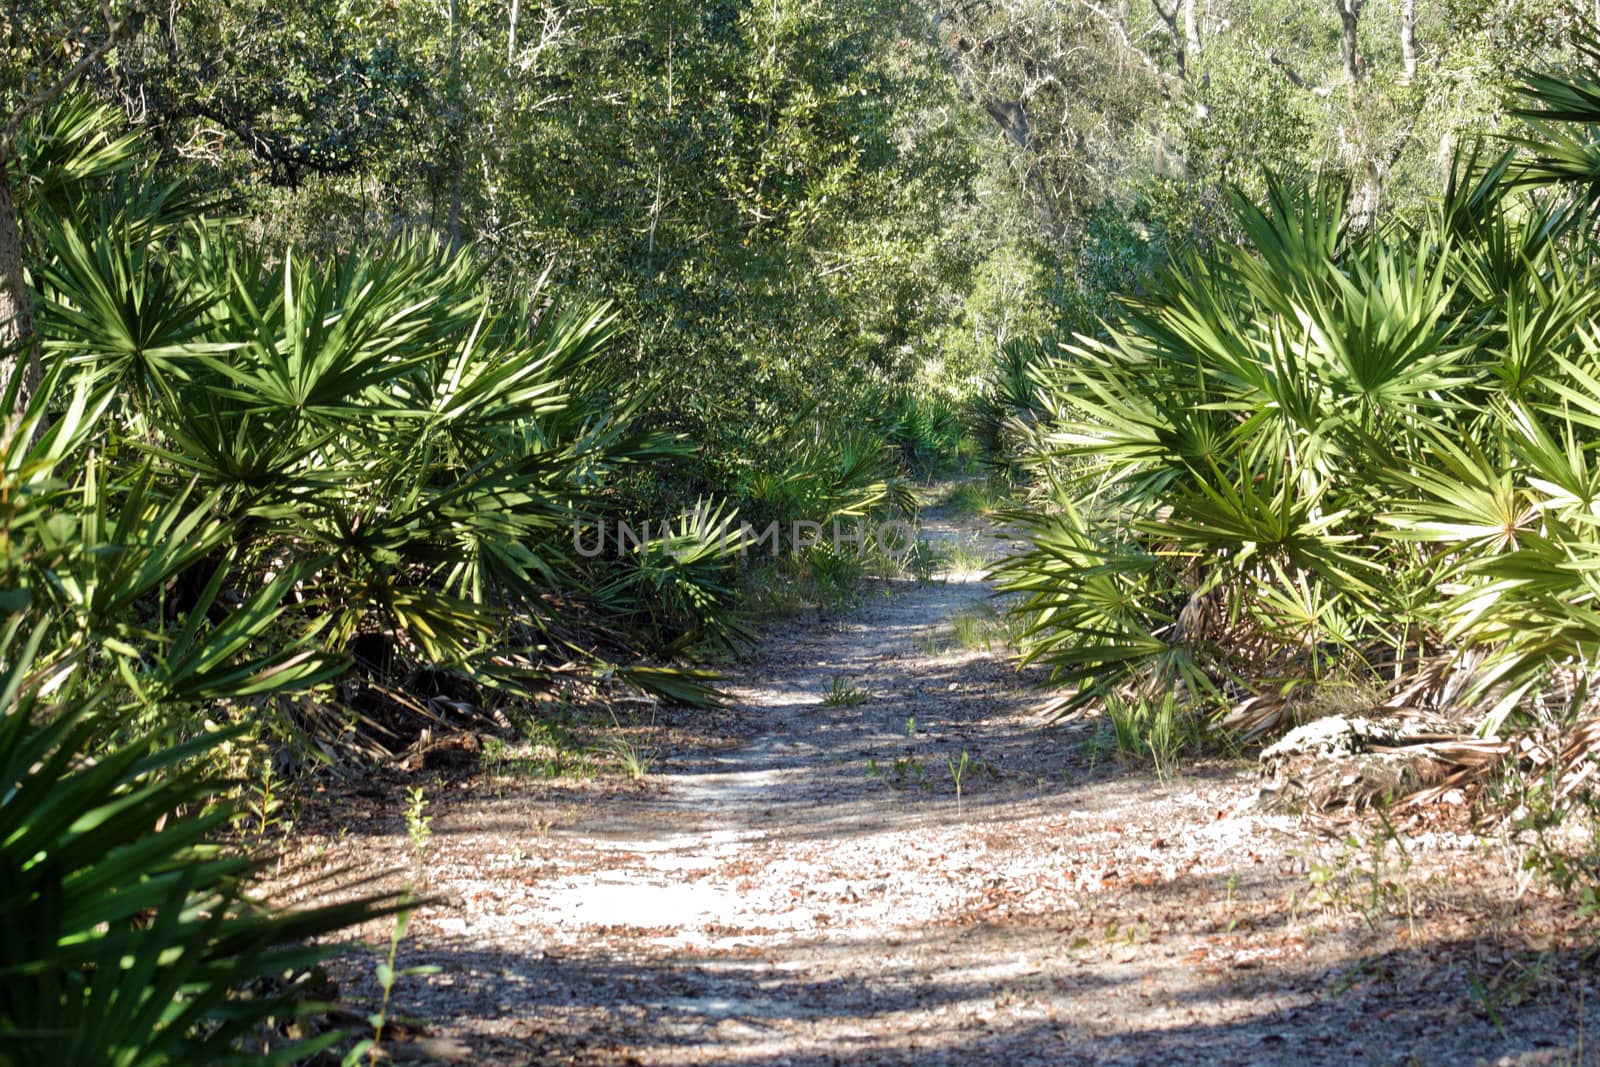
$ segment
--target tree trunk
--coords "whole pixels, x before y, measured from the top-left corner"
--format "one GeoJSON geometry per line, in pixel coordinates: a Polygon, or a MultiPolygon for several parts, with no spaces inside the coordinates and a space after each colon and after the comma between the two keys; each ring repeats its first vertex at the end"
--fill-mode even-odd
{"type": "Polygon", "coordinates": [[[1351,206],[1351,227],[1358,231],[1370,230],[1376,225],[1382,194],[1383,176],[1375,160],[1368,160],[1364,165],[1361,186],[1354,194],[1351,206]]]}
{"type": "Polygon", "coordinates": [[[1345,72],[1348,82],[1353,85],[1360,80],[1360,61],[1357,32],[1363,0],[1337,0],[1341,24],[1341,53],[1345,72]]]}
{"type": "Polygon", "coordinates": [[[458,0],[450,0],[447,10],[450,36],[447,83],[450,99],[447,121],[449,142],[446,153],[449,169],[449,196],[447,226],[450,247],[455,250],[461,247],[462,186],[464,178],[463,96],[464,92],[461,71],[460,15],[458,0]]]}
{"type": "Polygon", "coordinates": [[[1193,0],[1175,0],[1170,11],[1163,9],[1158,0],[1152,0],[1155,11],[1166,27],[1171,40],[1177,69],[1177,76],[1180,81],[1187,81],[1189,61],[1197,53],[1192,47],[1193,37],[1193,0]],[[1185,30],[1180,32],[1179,25],[1180,17],[1185,22],[1185,30]]]}
{"type": "Polygon", "coordinates": [[[24,280],[22,239],[7,164],[0,156],[0,392],[9,389],[13,378],[20,371],[22,379],[14,410],[8,414],[17,414],[25,407],[42,380],[42,369],[34,342],[34,324],[31,300],[24,280]]]}
{"type": "Polygon", "coordinates": [[[1185,43],[1185,52],[1189,65],[1199,60],[1202,46],[1199,33],[1196,10],[1197,0],[1184,0],[1183,10],[1185,43]]]}
{"type": "Polygon", "coordinates": [[[1403,67],[1402,82],[1408,85],[1414,80],[1417,68],[1417,50],[1415,32],[1416,13],[1415,0],[1402,0],[1400,23],[1400,41],[1403,67]]]}

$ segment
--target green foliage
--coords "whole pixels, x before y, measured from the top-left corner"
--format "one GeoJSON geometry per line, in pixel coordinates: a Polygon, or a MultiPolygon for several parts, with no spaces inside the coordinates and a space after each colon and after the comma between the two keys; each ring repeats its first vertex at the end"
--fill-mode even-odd
{"type": "Polygon", "coordinates": [[[1015,458],[1022,453],[1044,411],[1045,398],[1040,392],[1040,372],[1051,355],[1051,344],[1042,338],[1012,338],[1000,347],[984,387],[973,403],[974,431],[984,455],[1009,473],[1015,466],[1015,458]]]}
{"type": "Polygon", "coordinates": [[[407,833],[413,850],[419,861],[425,853],[432,834],[431,824],[432,818],[426,813],[429,803],[421,786],[408,788],[405,815],[407,833]]]}
{"type": "Polygon", "coordinates": [[[0,947],[0,1063],[152,1063],[280,1062],[331,1044],[337,1033],[301,1045],[277,1038],[268,1027],[296,1016],[306,995],[298,983],[327,951],[301,942],[400,908],[394,896],[366,897],[309,911],[276,912],[259,905],[247,892],[259,862],[213,843],[236,812],[215,798],[225,784],[202,773],[200,758],[239,731],[208,734],[177,747],[160,747],[156,736],[124,730],[81,657],[45,657],[43,629],[24,639],[15,619],[0,637],[0,897],[9,919],[0,947]]]}
{"type": "Polygon", "coordinates": [[[738,616],[733,579],[733,557],[747,547],[748,535],[737,524],[738,515],[725,506],[702,502],[654,538],[635,546],[618,565],[613,564],[614,576],[596,588],[596,601],[629,628],[637,645],[662,656],[707,647],[733,654],[743,651],[754,639],[754,634],[738,616]]]}
{"type": "Polygon", "coordinates": [[[982,103],[1012,149],[1008,157],[1014,187],[1024,190],[1049,237],[1059,242],[1071,237],[1082,214],[1105,198],[1111,183],[1137,153],[1133,131],[1162,94],[1164,78],[1131,43],[1125,29],[1101,11],[1031,0],[974,4],[943,11],[936,23],[958,79],[982,103]]]}
{"type": "Polygon", "coordinates": [[[957,611],[948,618],[955,646],[971,650],[992,651],[996,643],[1003,647],[1010,644],[1010,634],[996,608],[986,604],[957,611]]]}
{"type": "Polygon", "coordinates": [[[621,736],[611,736],[603,743],[602,751],[613,759],[630,781],[641,781],[648,776],[660,753],[656,748],[649,746],[642,746],[621,736]]]}
{"type": "Polygon", "coordinates": [[[958,759],[953,756],[947,756],[947,767],[955,789],[957,804],[958,819],[961,815],[963,796],[963,781],[968,771],[973,765],[967,750],[963,748],[958,759]]]}
{"type": "MultiPolygon", "coordinates": [[[[378,636],[387,668],[438,667],[496,686],[517,677],[498,653],[547,643],[575,645],[593,620],[558,608],[550,593],[584,587],[629,656],[639,649],[667,657],[707,642],[740,642],[727,587],[735,514],[723,508],[675,531],[630,560],[608,559],[599,571],[576,554],[573,525],[612,520],[631,506],[610,487],[630,472],[685,455],[683,444],[636,426],[646,394],[628,394],[597,358],[612,335],[605,308],[499,310],[484,292],[473,256],[424,239],[400,239],[327,264],[289,251],[275,261],[228,225],[186,215],[194,199],[131,170],[132,149],[93,167],[54,148],[50,202],[35,202],[29,228],[46,255],[38,280],[40,340],[52,373],[46,398],[7,444],[17,492],[7,497],[8,567],[15,595],[62,620],[62,640],[108,643],[133,703],[165,709],[307,689],[341,672],[340,654],[365,635],[378,636]],[[36,444],[30,432],[59,392],[73,399],[36,444]]],[[[79,104],[59,112],[68,131],[86,126],[79,104]]],[[[704,700],[703,685],[687,677],[677,696],[704,700]]],[[[110,150],[93,138],[83,151],[98,160],[110,150]]]]}
{"type": "Polygon", "coordinates": [[[813,421],[815,408],[796,421],[778,424],[777,430],[756,429],[747,433],[749,453],[739,458],[745,471],[734,487],[748,522],[760,532],[772,521],[786,528],[796,521],[814,522],[825,527],[844,520],[860,521],[886,513],[910,514],[916,507],[915,494],[888,440],[868,430],[833,432],[813,421]]]}
{"type": "Polygon", "coordinates": [[[1136,761],[1148,759],[1159,775],[1170,775],[1178,757],[1201,746],[1206,739],[1207,724],[1169,690],[1153,701],[1139,697],[1126,697],[1115,693],[1108,695],[1105,708],[1115,749],[1124,758],[1136,761]]]}
{"type": "Polygon", "coordinates": [[[1600,154],[1590,130],[1600,111],[1600,80],[1595,73],[1600,67],[1600,38],[1588,37],[1579,40],[1576,45],[1585,67],[1572,74],[1529,74],[1520,91],[1526,104],[1516,112],[1526,121],[1528,132],[1517,139],[1530,156],[1519,170],[1519,179],[1524,183],[1535,186],[1571,187],[1591,209],[1600,205],[1600,154]]]}
{"type": "Polygon", "coordinates": [[[1594,453],[1600,414],[1600,346],[1585,325],[1595,317],[1592,233],[1582,221],[1591,188],[1578,172],[1550,164],[1592,139],[1596,124],[1588,73],[1535,79],[1526,90],[1544,116],[1514,158],[1464,153],[1421,223],[1352,227],[1343,185],[1269,178],[1261,202],[1235,195],[1235,223],[1250,243],[1182,257],[1147,298],[1130,302],[1099,339],[1082,337],[1036,371],[1048,404],[1035,471],[1063,487],[1026,515],[1030,546],[998,568],[1029,624],[1027,655],[1048,661],[1072,703],[1227,708],[1249,694],[1278,694],[1328,675],[1379,685],[1439,650],[1477,650],[1464,695],[1486,734],[1557,715],[1538,694],[1557,675],[1587,681],[1600,631],[1595,622],[1594,453]]]}
{"type": "Polygon", "coordinates": [[[625,334],[604,361],[652,385],[651,425],[688,434],[707,449],[704,466],[686,464],[672,490],[681,499],[727,492],[726,454],[746,450],[745,427],[784,423],[809,404],[831,429],[883,414],[878,399],[917,380],[951,348],[965,349],[963,297],[975,266],[1006,241],[970,210],[978,171],[977,114],[958,97],[916,6],[878,0],[760,4],[620,3],[579,8],[520,8],[486,0],[456,0],[443,9],[313,0],[289,13],[253,0],[204,11],[182,7],[154,14],[124,51],[119,77],[140,100],[165,153],[253,208],[268,232],[336,252],[399,228],[445,234],[452,246],[477,240],[496,283],[519,292],[536,276],[573,291],[601,293],[616,306],[625,334]]]}
{"type": "Polygon", "coordinates": [[[909,392],[895,404],[893,420],[888,427],[888,439],[899,451],[906,465],[914,473],[926,478],[951,468],[957,460],[965,429],[958,406],[950,399],[936,394],[929,396],[909,392]]]}
{"type": "Polygon", "coordinates": [[[343,1067],[357,1067],[364,1057],[371,1066],[379,1061],[384,1031],[390,1020],[389,1007],[394,988],[399,978],[436,974],[439,970],[438,966],[426,965],[399,969],[395,966],[399,944],[406,932],[411,912],[403,909],[396,917],[392,931],[386,960],[377,967],[377,978],[383,993],[377,1011],[369,1015],[367,1020],[373,1031],[373,1037],[363,1039],[352,1046],[341,1061],[343,1067]]]}
{"type": "Polygon", "coordinates": [[[847,708],[857,707],[871,699],[871,692],[837,675],[832,678],[829,688],[824,691],[822,702],[826,707],[847,708]]]}
{"type": "Polygon", "coordinates": [[[954,483],[939,501],[939,505],[962,517],[988,516],[998,511],[1007,500],[1007,489],[1001,480],[993,478],[978,480],[966,480],[954,483]]]}

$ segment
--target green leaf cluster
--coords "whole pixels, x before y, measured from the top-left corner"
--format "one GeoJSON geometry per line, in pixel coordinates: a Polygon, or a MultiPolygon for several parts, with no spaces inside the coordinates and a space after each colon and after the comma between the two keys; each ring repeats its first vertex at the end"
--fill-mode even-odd
{"type": "Polygon", "coordinates": [[[1492,734],[1511,716],[1551,714],[1539,695],[1555,674],[1587,674],[1596,654],[1596,449],[1600,447],[1600,338],[1595,332],[1593,165],[1583,163],[1600,126],[1593,88],[1600,51],[1580,73],[1530,77],[1523,91],[1533,131],[1497,157],[1466,148],[1422,221],[1352,225],[1342,184],[1268,177],[1263,198],[1234,195],[1235,221],[1248,242],[1181,257],[1147,297],[1129,300],[1099,338],[1079,336],[1034,370],[1045,406],[1030,462],[1057,501],[1027,512],[1031,545],[1000,568],[1031,626],[1030,655],[1048,660],[1076,703],[1089,703],[1132,687],[1178,688],[1201,705],[1229,707],[1251,694],[1283,696],[1333,675],[1341,684],[1380,687],[1439,654],[1474,655],[1464,702],[1492,734]]]}

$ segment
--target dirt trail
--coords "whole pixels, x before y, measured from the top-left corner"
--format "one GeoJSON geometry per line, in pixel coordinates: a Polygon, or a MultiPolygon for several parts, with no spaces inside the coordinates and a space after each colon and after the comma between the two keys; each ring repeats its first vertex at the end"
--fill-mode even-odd
{"type": "MultiPolygon", "coordinates": [[[[733,715],[710,721],[682,714],[697,738],[663,754],[643,786],[467,781],[437,800],[420,882],[446,902],[420,911],[401,950],[401,966],[437,965],[438,975],[401,979],[394,1006],[429,1021],[425,1039],[394,1043],[396,1058],[486,1063],[717,1064],[1403,1063],[1572,1062],[1585,1003],[1591,1033],[1600,1038],[1592,974],[1560,950],[1547,900],[1512,901],[1502,857],[1470,835],[1412,825],[1400,848],[1329,841],[1300,820],[1257,810],[1254,769],[1242,761],[1191,765],[1169,781],[1120,764],[1092,723],[1041,730],[1028,714],[1036,696],[1002,653],[959,643],[989,608],[991,586],[968,573],[930,584],[891,583],[844,619],[785,626],[744,673],[733,715]],[[831,707],[823,697],[856,687],[866,699],[831,707]]],[[[373,863],[406,864],[406,831],[391,812],[357,824],[373,863]]],[[[926,520],[933,535],[997,549],[990,534],[934,514],[926,520]]],[[[347,994],[374,994],[371,960],[347,959],[337,971],[347,994]]]]}

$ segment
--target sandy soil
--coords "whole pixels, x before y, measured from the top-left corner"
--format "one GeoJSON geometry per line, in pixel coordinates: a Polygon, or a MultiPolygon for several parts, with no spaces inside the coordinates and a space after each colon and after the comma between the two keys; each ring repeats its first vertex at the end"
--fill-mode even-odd
{"type": "MultiPolygon", "coordinates": [[[[310,879],[337,862],[440,897],[418,911],[399,952],[400,967],[437,966],[438,972],[399,980],[392,1008],[420,1019],[384,1046],[398,1061],[599,1064],[1553,1063],[1589,1062],[1600,1027],[1594,964],[1580,950],[1593,936],[1562,902],[1520,887],[1515,850],[1468,832],[1458,810],[1424,812],[1394,826],[1324,824],[1260,810],[1255,767],[1245,759],[1190,761],[1168,777],[1118,760],[1095,721],[1043,729],[1032,717],[1038,679],[1016,672],[1003,648],[962,647],[955,619],[986,614],[993,590],[975,574],[955,574],[931,584],[884,583],[846,618],[792,620],[739,672],[735,707],[724,713],[665,712],[637,736],[658,755],[643,781],[490,776],[472,768],[418,775],[430,798],[432,836],[419,856],[408,840],[396,783],[329,797],[296,840],[299,871],[285,895],[310,897],[310,879]],[[824,695],[857,687],[866,697],[856,706],[829,706],[824,695]]],[[[377,953],[348,952],[331,970],[349,1000],[374,1002],[377,953]]],[[[997,549],[988,531],[933,514],[924,520],[937,536],[997,549]]]]}

